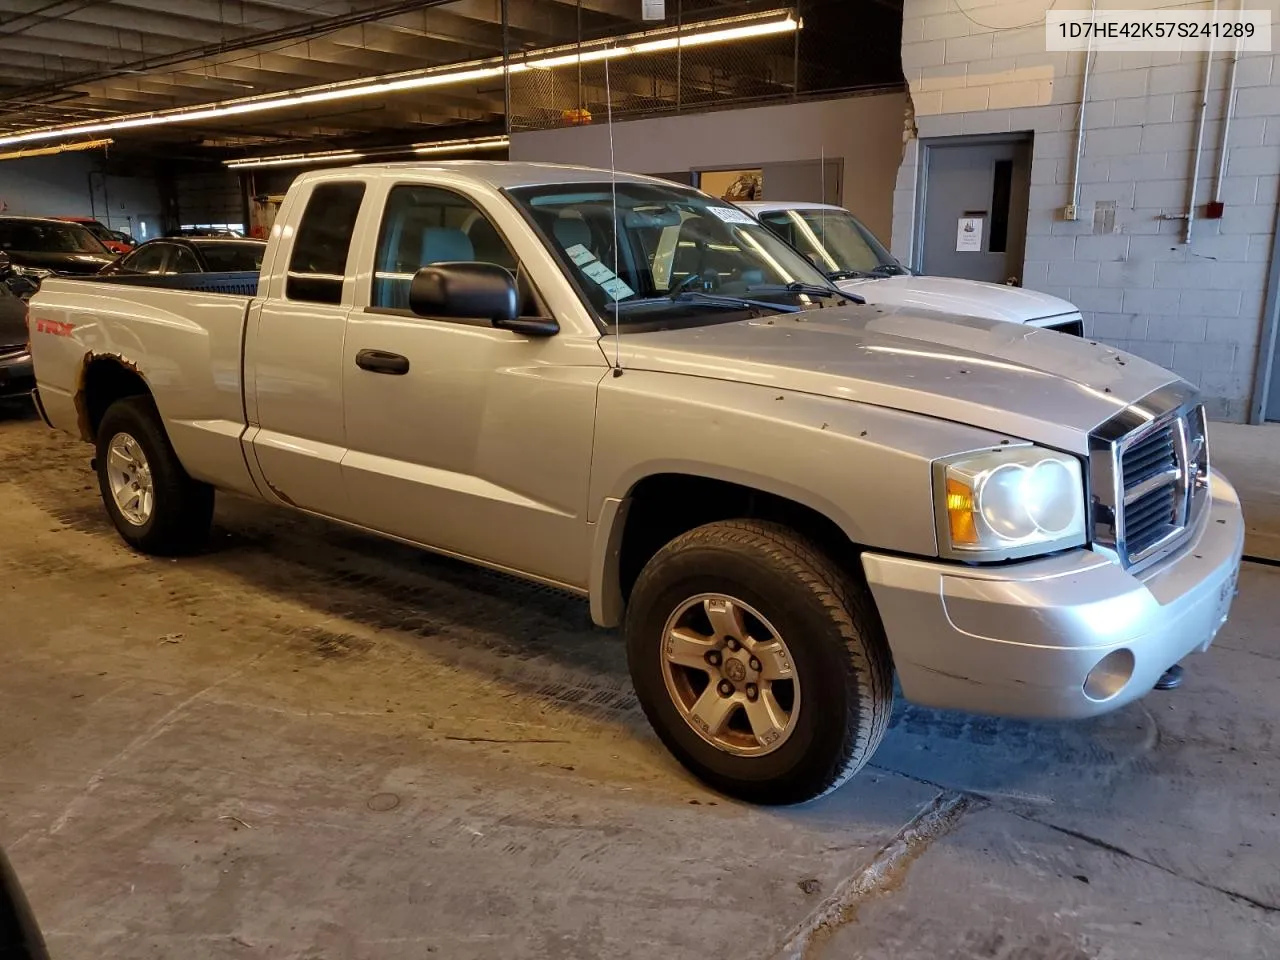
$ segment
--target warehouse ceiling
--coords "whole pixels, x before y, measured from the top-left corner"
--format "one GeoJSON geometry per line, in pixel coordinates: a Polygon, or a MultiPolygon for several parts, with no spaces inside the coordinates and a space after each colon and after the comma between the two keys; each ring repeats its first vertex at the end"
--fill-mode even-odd
{"type": "MultiPolygon", "coordinates": [[[[299,87],[496,56],[503,52],[502,4],[495,0],[152,0],[0,0],[0,132],[103,118],[277,92],[299,87]]],[[[272,115],[237,118],[233,122],[165,131],[168,137],[222,139],[233,129],[239,142],[330,137],[394,129],[402,135],[445,124],[500,122],[504,111],[501,80],[486,87],[341,104],[292,116],[272,115]]],[[[509,41],[513,50],[562,42],[578,33],[579,13],[577,0],[516,0],[510,4],[509,41]]],[[[584,31],[634,30],[640,19],[639,0],[583,0],[581,14],[584,31]]]]}
{"type": "MultiPolygon", "coordinates": [[[[512,54],[646,29],[640,0],[353,0],[0,0],[0,135],[41,127],[102,122],[115,117],[232,100],[502,56],[505,42],[512,54]]],[[[143,147],[159,155],[333,144],[414,141],[503,130],[504,86],[501,76],[441,89],[306,105],[299,108],[213,118],[136,131],[118,138],[116,148],[143,147]]],[[[793,3],[727,2],[723,0],[667,0],[668,25],[793,3]]],[[[814,11],[871,12],[901,30],[901,0],[808,0],[814,11]]],[[[717,67],[720,83],[732,85],[734,70],[717,67]]]]}

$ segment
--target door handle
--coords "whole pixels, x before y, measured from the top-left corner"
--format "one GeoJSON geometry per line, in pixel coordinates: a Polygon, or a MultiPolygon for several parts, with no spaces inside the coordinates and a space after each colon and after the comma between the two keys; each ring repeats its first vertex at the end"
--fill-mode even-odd
{"type": "Polygon", "coordinates": [[[358,352],[355,359],[356,365],[362,369],[371,372],[399,376],[409,373],[410,361],[404,356],[383,351],[366,349],[358,352]]]}

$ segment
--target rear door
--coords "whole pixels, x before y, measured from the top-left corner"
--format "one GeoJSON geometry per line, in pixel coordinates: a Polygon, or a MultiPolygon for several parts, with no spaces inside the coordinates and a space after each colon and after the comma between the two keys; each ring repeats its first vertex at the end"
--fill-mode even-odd
{"type": "Polygon", "coordinates": [[[339,178],[307,182],[292,201],[303,213],[296,229],[283,228],[272,274],[263,285],[267,295],[250,321],[250,420],[258,425],[250,444],[269,490],[288,504],[344,520],[350,517],[340,466],[347,446],[343,420],[343,345],[353,286],[348,273],[348,261],[365,191],[364,182],[339,178]]]}

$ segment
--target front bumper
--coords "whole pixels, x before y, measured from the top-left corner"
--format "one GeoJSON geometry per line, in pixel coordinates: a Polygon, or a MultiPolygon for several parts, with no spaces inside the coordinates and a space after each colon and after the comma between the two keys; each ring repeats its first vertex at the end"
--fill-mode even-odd
{"type": "Polygon", "coordinates": [[[5,398],[30,394],[36,384],[31,353],[25,349],[17,352],[0,353],[0,398],[5,398]]]}
{"type": "Polygon", "coordinates": [[[1039,560],[986,569],[867,553],[862,562],[887,634],[906,698],[924,706],[1006,716],[1071,719],[1106,713],[1149,692],[1163,672],[1191,652],[1206,650],[1226,618],[1235,591],[1244,538],[1244,523],[1236,491],[1220,474],[1212,474],[1211,501],[1191,539],[1174,554],[1135,575],[1090,550],[1082,549],[1039,560]]]}

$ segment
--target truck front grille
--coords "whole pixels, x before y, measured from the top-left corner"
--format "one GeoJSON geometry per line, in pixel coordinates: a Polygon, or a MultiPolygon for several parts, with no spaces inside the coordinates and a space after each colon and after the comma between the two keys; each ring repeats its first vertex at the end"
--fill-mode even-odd
{"type": "Polygon", "coordinates": [[[1207,499],[1208,457],[1204,409],[1190,395],[1162,396],[1145,400],[1146,408],[1132,408],[1097,431],[1092,438],[1091,487],[1095,545],[1114,550],[1122,566],[1138,566],[1175,547],[1188,537],[1207,499]],[[1181,400],[1170,409],[1159,401],[1181,400]]]}

